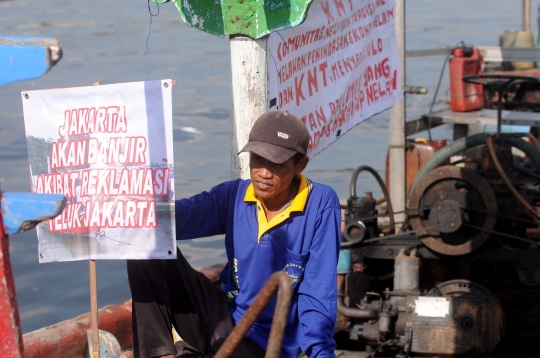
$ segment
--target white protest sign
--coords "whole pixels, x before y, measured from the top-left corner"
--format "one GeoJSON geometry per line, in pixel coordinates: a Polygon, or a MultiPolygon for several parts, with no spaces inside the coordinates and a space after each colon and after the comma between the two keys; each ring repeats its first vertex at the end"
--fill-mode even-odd
{"type": "Polygon", "coordinates": [[[171,80],[161,80],[107,85],[22,92],[22,97],[30,167],[32,191],[40,193],[63,193],[67,199],[66,207],[58,217],[39,224],[37,228],[40,262],[67,261],[93,259],[165,259],[176,258],[173,161],[171,80]]]}
{"type": "Polygon", "coordinates": [[[399,62],[394,26],[395,0],[313,0],[305,23],[294,28],[272,33],[269,40],[270,55],[268,66],[270,74],[270,89],[271,109],[287,110],[303,119],[310,133],[309,156],[314,156],[359,123],[389,108],[404,97],[399,74],[399,62]]]}

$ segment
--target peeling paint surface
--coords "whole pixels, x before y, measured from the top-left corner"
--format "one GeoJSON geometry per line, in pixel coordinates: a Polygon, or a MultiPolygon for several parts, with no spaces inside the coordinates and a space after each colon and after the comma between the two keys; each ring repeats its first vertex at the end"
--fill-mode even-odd
{"type": "Polygon", "coordinates": [[[4,229],[7,234],[13,234],[33,228],[37,223],[56,217],[63,209],[66,202],[64,195],[58,194],[43,194],[19,192],[5,192],[1,198],[1,207],[4,223],[4,229]]]}
{"type": "MultiPolygon", "coordinates": [[[[173,0],[182,18],[188,26],[219,36],[232,35],[242,35],[257,39],[269,34],[274,31],[290,28],[300,25],[305,19],[312,0],[219,0],[173,0]]],[[[162,4],[164,0],[156,0],[162,4]]]]}
{"type": "Polygon", "coordinates": [[[41,76],[51,69],[58,61],[62,55],[60,43],[54,38],[38,36],[32,37],[0,37],[0,85],[37,78],[41,76]]]}
{"type": "MultiPolygon", "coordinates": [[[[14,280],[11,265],[9,258],[9,239],[3,230],[0,230],[0,324],[0,356],[5,357],[19,358],[23,356],[23,344],[17,305],[14,280]]],[[[0,225],[3,226],[2,216],[0,213],[0,225]]]]}

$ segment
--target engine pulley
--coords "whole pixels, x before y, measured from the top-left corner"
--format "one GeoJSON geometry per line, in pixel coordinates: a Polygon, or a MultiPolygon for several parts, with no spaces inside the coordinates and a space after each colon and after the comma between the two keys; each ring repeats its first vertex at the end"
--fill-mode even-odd
{"type": "Polygon", "coordinates": [[[435,203],[430,211],[429,215],[429,219],[441,233],[452,233],[456,231],[461,227],[463,214],[461,208],[457,202],[452,200],[442,200],[435,203]]]}
{"type": "Polygon", "coordinates": [[[408,209],[413,211],[409,216],[409,222],[422,242],[430,249],[442,254],[452,256],[468,254],[482,245],[488,238],[496,222],[497,203],[495,194],[485,179],[472,170],[454,166],[445,166],[434,170],[427,174],[414,188],[409,197],[408,209]]]}
{"type": "Polygon", "coordinates": [[[346,246],[356,244],[362,242],[366,236],[367,232],[367,229],[365,225],[362,221],[355,221],[347,224],[343,233],[343,241],[341,246],[346,246]]]}

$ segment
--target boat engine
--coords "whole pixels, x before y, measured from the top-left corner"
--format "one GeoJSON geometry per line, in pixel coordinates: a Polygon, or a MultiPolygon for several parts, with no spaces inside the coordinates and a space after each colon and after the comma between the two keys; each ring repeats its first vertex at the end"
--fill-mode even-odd
{"type": "Polygon", "coordinates": [[[401,232],[393,233],[388,227],[379,229],[372,219],[380,221],[392,212],[386,189],[382,190],[388,206],[388,214],[381,214],[370,195],[360,199],[356,197],[355,183],[351,183],[351,197],[346,205],[342,250],[353,263],[360,263],[361,273],[350,272],[342,278],[343,285],[337,311],[345,318],[349,340],[361,342],[382,356],[411,357],[508,357],[514,343],[506,344],[503,338],[516,338],[525,330],[529,336],[540,338],[540,225],[540,175],[535,173],[540,166],[540,144],[532,139],[533,144],[515,135],[498,135],[482,133],[460,139],[436,152],[419,170],[408,194],[406,211],[407,219],[401,232]],[[363,299],[353,302],[348,293],[355,281],[351,278],[367,275],[371,285],[363,299]],[[453,156],[472,150],[478,155],[470,155],[451,165],[445,165],[453,156]],[[514,155],[511,148],[517,148],[525,153],[525,158],[514,155]],[[382,282],[377,278],[390,275],[393,279],[382,282]]]}
{"type": "Polygon", "coordinates": [[[382,296],[368,294],[366,302],[356,310],[340,307],[340,312],[350,313],[349,338],[356,341],[360,340],[379,349],[387,345],[401,352],[398,356],[405,357],[467,357],[482,352],[491,351],[500,340],[503,333],[503,312],[499,302],[486,288],[466,280],[451,280],[438,285],[427,293],[420,295],[420,291],[396,290],[384,292],[382,296]]]}

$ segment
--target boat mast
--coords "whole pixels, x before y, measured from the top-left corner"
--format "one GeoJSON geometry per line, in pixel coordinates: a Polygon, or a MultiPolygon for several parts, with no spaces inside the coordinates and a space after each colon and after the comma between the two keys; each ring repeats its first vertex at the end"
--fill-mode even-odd
{"type": "MultiPolygon", "coordinates": [[[[406,189],[405,158],[405,94],[403,100],[395,103],[390,111],[389,136],[389,168],[392,168],[392,173],[390,177],[390,196],[394,212],[403,212],[395,215],[394,219],[396,223],[396,232],[400,230],[405,218],[404,209],[405,211],[406,189]]],[[[396,39],[400,64],[400,73],[402,87],[406,84],[405,67],[405,0],[396,0],[395,15],[395,23],[396,39]]]]}

